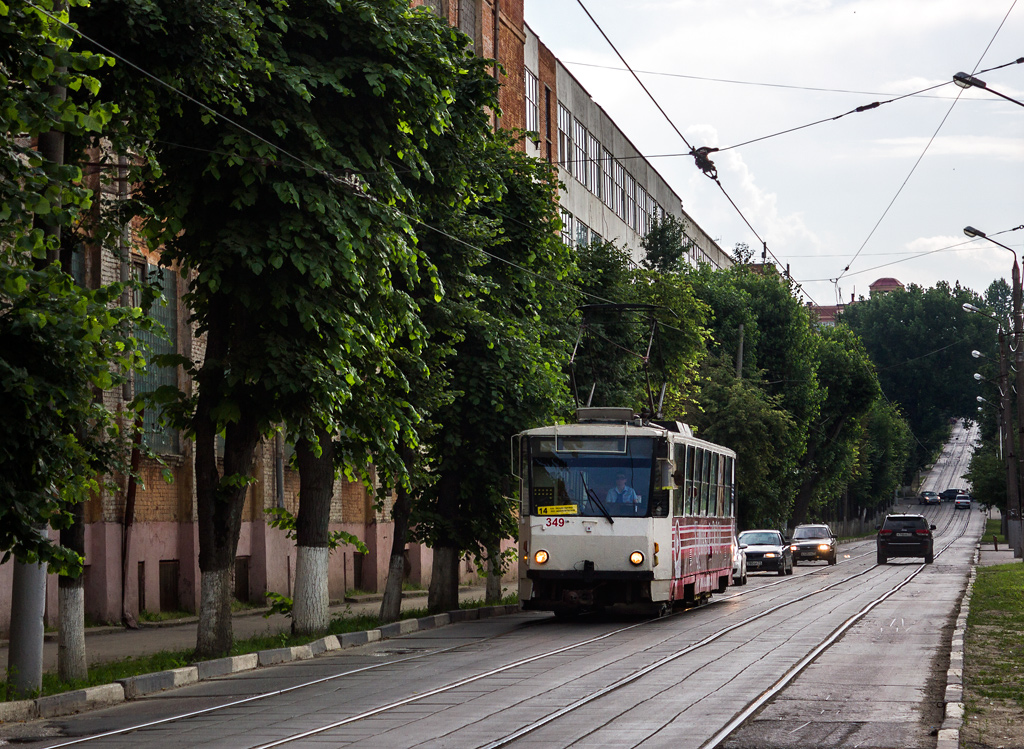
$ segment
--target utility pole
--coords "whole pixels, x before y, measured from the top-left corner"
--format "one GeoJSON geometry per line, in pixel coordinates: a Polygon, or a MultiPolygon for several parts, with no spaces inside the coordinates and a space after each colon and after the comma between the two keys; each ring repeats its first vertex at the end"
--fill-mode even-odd
{"type": "MultiPolygon", "coordinates": [[[[1012,413],[1011,409],[1008,370],[1008,347],[1005,333],[1001,326],[998,333],[1000,353],[999,366],[1000,370],[999,379],[1000,402],[1003,422],[1006,432],[1007,502],[1009,517],[1007,527],[1009,545],[1015,549],[1019,548],[1020,543],[1019,532],[1019,525],[1012,520],[1015,507],[1019,516],[1019,497],[1018,464],[1012,432],[1012,413]]],[[[1018,398],[1018,407],[1023,399],[1018,398]]]]}
{"type": "MultiPolygon", "coordinates": [[[[1024,449],[1024,349],[1022,335],[1024,328],[1022,321],[1022,294],[1020,270],[1015,255],[1012,272],[1013,296],[1014,359],[1016,370],[1016,393],[1018,440],[1018,461],[1022,456],[1024,449]]],[[[1010,524],[1015,528],[1011,534],[1015,540],[1012,544],[1014,551],[1014,557],[1019,559],[1024,557],[1024,517],[1022,517],[1022,505],[1019,491],[1020,485],[1019,477],[1024,476],[1024,465],[1018,464],[1018,491],[1011,495],[1010,510],[1010,524]]]]}

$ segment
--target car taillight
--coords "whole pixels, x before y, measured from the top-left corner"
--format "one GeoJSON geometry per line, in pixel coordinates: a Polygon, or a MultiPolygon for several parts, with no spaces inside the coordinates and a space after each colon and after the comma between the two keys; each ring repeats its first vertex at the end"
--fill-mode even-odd
{"type": "Polygon", "coordinates": [[[926,529],[918,529],[914,532],[918,535],[929,535],[930,531],[926,529]]]}
{"type": "Polygon", "coordinates": [[[887,536],[892,534],[894,532],[890,529],[883,529],[879,531],[879,535],[883,536],[887,536]]]}

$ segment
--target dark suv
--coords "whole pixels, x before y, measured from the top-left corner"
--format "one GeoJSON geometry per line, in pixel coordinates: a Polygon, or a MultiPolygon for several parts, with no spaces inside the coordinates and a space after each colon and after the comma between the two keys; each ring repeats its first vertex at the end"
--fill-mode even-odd
{"type": "Polygon", "coordinates": [[[811,561],[822,560],[831,565],[837,564],[837,540],[827,524],[808,524],[797,526],[794,530],[791,543],[794,565],[799,561],[811,561]]]}
{"type": "Polygon", "coordinates": [[[933,563],[933,531],[937,526],[929,525],[925,516],[914,514],[902,514],[898,515],[888,515],[882,525],[878,527],[876,542],[877,564],[886,564],[889,557],[923,557],[926,564],[933,563]]]}

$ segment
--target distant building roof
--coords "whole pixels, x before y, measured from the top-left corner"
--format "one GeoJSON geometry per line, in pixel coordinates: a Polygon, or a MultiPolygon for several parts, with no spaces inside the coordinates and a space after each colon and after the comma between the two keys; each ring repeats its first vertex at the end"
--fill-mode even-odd
{"type": "Polygon", "coordinates": [[[896,278],[886,277],[877,280],[869,285],[869,292],[872,296],[876,293],[884,293],[899,289],[900,290],[905,288],[903,283],[896,278]]]}
{"type": "Polygon", "coordinates": [[[809,309],[816,315],[818,324],[827,327],[835,326],[837,316],[843,311],[845,305],[840,304],[838,305],[830,305],[822,306],[808,305],[809,309]]]}

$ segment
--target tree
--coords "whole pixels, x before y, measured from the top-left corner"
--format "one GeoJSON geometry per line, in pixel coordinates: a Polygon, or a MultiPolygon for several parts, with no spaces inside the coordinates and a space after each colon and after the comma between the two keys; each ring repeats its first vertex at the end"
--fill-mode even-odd
{"type": "Polygon", "coordinates": [[[814,500],[823,503],[837,498],[853,478],[862,437],[860,419],[868,413],[879,396],[878,384],[872,365],[860,340],[845,326],[823,329],[815,339],[814,353],[817,361],[816,376],[825,396],[817,415],[811,424],[807,442],[808,447],[800,462],[800,483],[791,517],[791,527],[806,522],[814,500]]]}
{"type": "Polygon", "coordinates": [[[696,429],[697,436],[728,447],[737,453],[737,469],[738,523],[740,527],[777,527],[789,517],[790,503],[786,494],[792,474],[798,469],[793,443],[797,437],[797,431],[791,415],[780,406],[780,397],[769,395],[756,379],[736,378],[731,356],[707,356],[701,367],[701,386],[687,412],[687,422],[696,429]]]}
{"type": "Polygon", "coordinates": [[[686,234],[686,222],[670,214],[665,214],[652,220],[648,233],[641,239],[641,247],[644,253],[643,268],[661,273],[679,272],[683,266],[683,256],[690,251],[693,243],[686,234]]]}
{"type": "Polygon", "coordinates": [[[117,108],[108,100],[100,100],[98,80],[91,74],[113,61],[72,45],[74,35],[57,20],[66,20],[68,3],[43,1],[33,6],[17,1],[0,6],[0,81],[6,93],[0,118],[0,320],[0,422],[4,426],[0,444],[0,548],[18,561],[12,595],[13,626],[9,673],[17,693],[39,690],[41,673],[44,564],[60,574],[60,672],[67,678],[85,678],[84,599],[81,576],[84,538],[80,505],[114,471],[127,472],[125,439],[119,421],[97,395],[143,367],[132,329],[144,324],[140,309],[120,306],[121,284],[90,291],[77,286],[57,260],[70,261],[74,246],[92,232],[93,239],[100,236],[91,215],[92,193],[82,182],[83,153],[70,145],[105,132],[117,108]],[[61,529],[61,545],[52,545],[45,529],[61,529]]]}
{"type": "Polygon", "coordinates": [[[950,418],[971,418],[975,413],[976,386],[972,379],[970,351],[995,340],[995,324],[983,316],[970,314],[961,309],[964,302],[984,307],[982,300],[970,290],[942,282],[928,289],[914,285],[847,305],[840,318],[862,339],[877,370],[881,388],[891,401],[899,404],[916,438],[912,466],[919,467],[929,461],[947,437],[950,418]]]}
{"type": "MultiPolygon", "coordinates": [[[[148,224],[148,239],[193,279],[186,300],[207,346],[202,360],[188,363],[198,394],[183,394],[173,411],[196,440],[196,482],[202,585],[197,651],[201,656],[225,653],[231,645],[230,578],[255,446],[278,422],[301,423],[311,439],[319,422],[332,434],[340,408],[357,394],[361,365],[388,364],[388,351],[398,338],[422,336],[415,305],[395,284],[412,284],[425,266],[413,240],[417,203],[401,177],[403,173],[432,175],[424,134],[449,128],[450,93],[461,76],[474,75],[474,65],[448,27],[424,12],[412,12],[402,0],[382,0],[370,6],[357,0],[225,3],[191,10],[170,3],[140,6],[104,3],[92,19],[100,39],[117,29],[119,48],[144,68],[201,101],[227,104],[241,129],[135,75],[118,81],[157,129],[153,151],[161,166],[146,195],[155,216],[148,224]],[[223,470],[217,464],[216,435],[223,434],[223,470]],[[308,393],[329,394],[328,402],[308,403],[308,393]],[[128,6],[132,15],[117,22],[128,6]]],[[[404,419],[405,404],[391,400],[389,413],[404,419]]]]}
{"type": "Polygon", "coordinates": [[[858,463],[855,477],[849,486],[847,494],[848,503],[840,519],[845,520],[867,510],[872,514],[887,506],[894,492],[901,487],[913,446],[913,437],[906,421],[897,407],[887,402],[881,397],[877,397],[868,413],[861,418],[863,436],[858,451],[858,463]]]}
{"type": "Polygon", "coordinates": [[[563,325],[577,297],[568,282],[573,270],[571,251],[559,241],[555,178],[550,166],[511,148],[518,134],[497,133],[492,141],[483,141],[483,161],[492,180],[491,196],[467,210],[478,233],[473,244],[487,253],[469,248],[470,266],[437,267],[451,303],[437,312],[448,319],[436,334],[455,351],[448,363],[452,400],[433,411],[438,430],[427,453],[435,480],[412,509],[416,535],[433,547],[433,565],[428,606],[433,612],[457,607],[458,563],[464,552],[492,560],[501,541],[516,534],[516,501],[501,488],[508,483],[508,439],[517,432],[545,422],[566,410],[568,393],[562,371],[569,345],[563,325]]]}

